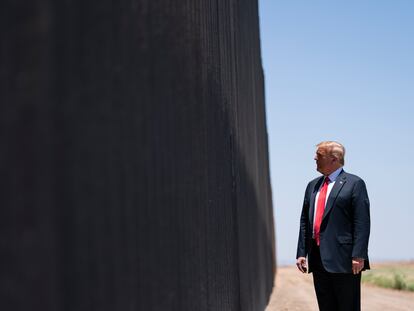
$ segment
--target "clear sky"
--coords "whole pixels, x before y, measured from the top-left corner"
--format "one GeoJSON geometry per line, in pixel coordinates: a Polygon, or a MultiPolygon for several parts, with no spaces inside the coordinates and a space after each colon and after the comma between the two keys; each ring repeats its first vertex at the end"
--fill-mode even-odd
{"type": "Polygon", "coordinates": [[[305,187],[310,180],[318,176],[313,158],[316,144],[323,140],[335,140],[343,143],[346,149],[345,170],[363,178],[366,182],[371,203],[371,233],[369,249],[370,260],[414,259],[414,184],[410,183],[414,175],[413,163],[414,154],[414,0],[259,0],[262,56],[265,78],[267,122],[269,136],[270,160],[276,232],[276,250],[279,264],[295,263],[295,259],[300,215],[305,187]]]}

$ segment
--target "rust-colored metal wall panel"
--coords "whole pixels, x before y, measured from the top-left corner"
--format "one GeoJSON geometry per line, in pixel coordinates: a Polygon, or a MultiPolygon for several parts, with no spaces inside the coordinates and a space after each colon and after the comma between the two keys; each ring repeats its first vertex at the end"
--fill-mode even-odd
{"type": "Polygon", "coordinates": [[[257,1],[161,1],[157,0],[7,1],[0,3],[0,172],[0,308],[6,310],[117,310],[190,310],[263,311],[272,289],[275,266],[274,237],[262,71],[260,53],[257,1]]]}

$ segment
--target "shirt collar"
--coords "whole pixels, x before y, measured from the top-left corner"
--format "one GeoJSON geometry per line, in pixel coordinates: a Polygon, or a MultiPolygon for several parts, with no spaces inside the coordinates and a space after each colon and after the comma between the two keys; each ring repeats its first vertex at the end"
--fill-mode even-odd
{"type": "Polygon", "coordinates": [[[342,171],[342,167],[339,168],[333,172],[328,176],[330,181],[333,182],[334,182],[341,172],[342,171]]]}

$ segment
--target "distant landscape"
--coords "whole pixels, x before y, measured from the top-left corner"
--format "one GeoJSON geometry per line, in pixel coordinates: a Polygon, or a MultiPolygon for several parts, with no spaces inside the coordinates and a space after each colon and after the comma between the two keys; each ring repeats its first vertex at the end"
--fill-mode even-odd
{"type": "Polygon", "coordinates": [[[399,290],[414,291],[414,261],[405,261],[403,262],[373,263],[371,266],[372,269],[362,273],[362,282],[369,284],[375,285],[381,287],[394,289],[399,290]]]}
{"type": "MultiPolygon", "coordinates": [[[[375,261],[371,263],[371,270],[362,273],[362,277],[363,281],[361,291],[361,296],[362,310],[367,311],[390,310],[397,311],[410,311],[414,310],[414,293],[413,289],[414,281],[414,261],[375,261]]],[[[294,264],[282,265],[279,261],[273,292],[268,305],[265,311],[292,311],[296,310],[313,311],[318,310],[311,274],[303,274],[298,271],[294,264]]]]}

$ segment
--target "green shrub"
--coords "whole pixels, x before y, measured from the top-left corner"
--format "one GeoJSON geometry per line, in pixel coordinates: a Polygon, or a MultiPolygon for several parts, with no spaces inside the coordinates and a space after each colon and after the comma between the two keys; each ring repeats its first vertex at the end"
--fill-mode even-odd
{"type": "Polygon", "coordinates": [[[363,282],[375,285],[381,287],[399,290],[414,291],[414,266],[413,262],[408,264],[398,264],[382,265],[375,269],[366,271],[362,275],[362,280],[363,282]]]}
{"type": "Polygon", "coordinates": [[[406,283],[403,275],[399,273],[394,273],[394,277],[393,288],[399,290],[405,290],[407,288],[407,284],[406,283]]]}

